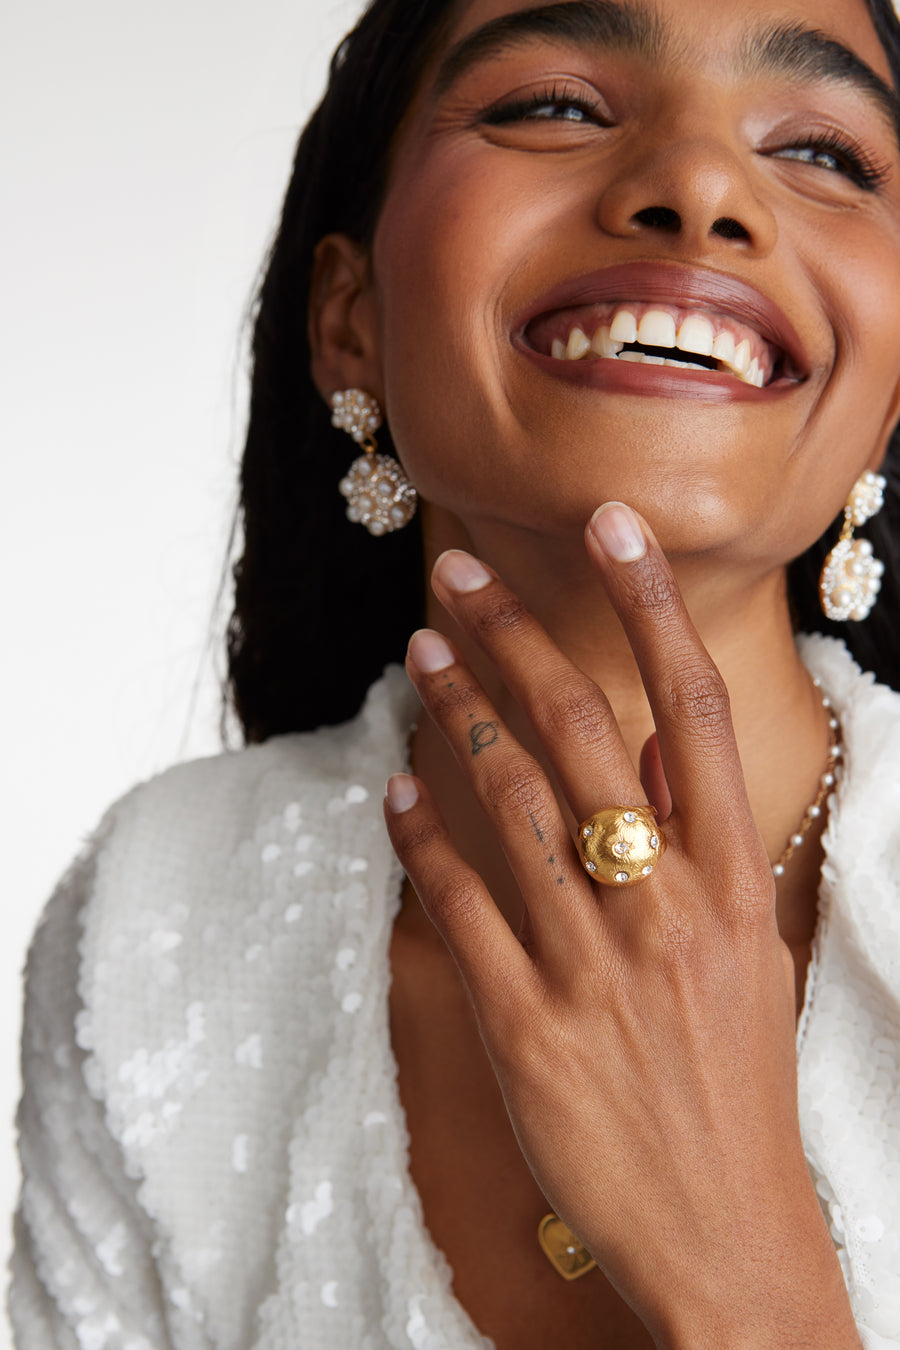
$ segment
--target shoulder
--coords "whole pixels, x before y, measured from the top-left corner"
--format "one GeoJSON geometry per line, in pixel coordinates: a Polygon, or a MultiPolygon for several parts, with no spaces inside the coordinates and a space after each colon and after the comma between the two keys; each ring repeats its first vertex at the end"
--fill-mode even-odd
{"type": "Polygon", "coordinates": [[[859,670],[840,642],[820,637],[803,641],[802,656],[831,698],[841,724],[843,767],[829,806],[829,819],[824,836],[823,896],[828,936],[827,949],[845,971],[847,983],[862,976],[882,1014],[888,1005],[900,1025],[900,695],[859,670]]]}
{"type": "Polygon", "coordinates": [[[129,909],[158,912],[180,899],[196,911],[208,904],[219,909],[238,855],[273,831],[275,821],[316,833],[334,823],[342,808],[374,797],[380,803],[385,773],[403,763],[416,698],[402,670],[393,667],[373,686],[359,714],[348,723],[311,732],[277,737],[263,744],[175,766],[129,792],[111,807],[77,866],[82,891],[89,882],[93,907],[111,907],[117,920],[129,909]]]}
{"type": "Polygon", "coordinates": [[[895,822],[900,833],[900,697],[900,693],[876,681],[873,675],[860,669],[841,642],[819,635],[802,637],[799,646],[804,662],[821,684],[823,691],[829,696],[840,719],[845,763],[845,779],[840,796],[840,809],[863,804],[886,822],[895,822]]]}
{"type": "Polygon", "coordinates": [[[299,908],[298,889],[309,895],[334,894],[366,866],[376,887],[383,885],[392,861],[383,837],[380,805],[385,774],[403,765],[416,699],[403,671],[392,666],[372,688],[358,716],[342,726],[275,738],[265,744],[178,765],[133,789],[112,806],[58,886],[39,923],[29,955],[25,984],[33,1006],[45,1003],[55,1022],[81,1006],[77,1031],[83,1049],[94,1049],[87,1009],[94,1013],[129,981],[138,980],[149,1017],[158,1016],[167,1001],[184,1006],[225,944],[240,963],[255,950],[255,938],[272,925],[274,905],[280,917],[299,908]]]}
{"type": "Polygon", "coordinates": [[[859,670],[840,642],[818,636],[802,640],[801,655],[830,696],[842,726],[844,769],[830,802],[820,894],[820,922],[799,1035],[799,1103],[805,1146],[823,1204],[827,1207],[866,1346],[900,1343],[900,1189],[889,1180],[900,1173],[900,1137],[894,1108],[900,1052],[900,695],[859,670]]]}
{"type": "Polygon", "coordinates": [[[900,693],[886,685],[877,682],[872,672],[862,670],[850,654],[842,641],[819,634],[803,635],[798,640],[798,648],[805,665],[819,681],[838,709],[842,720],[864,736],[875,725],[880,724],[889,735],[900,735],[900,693]]]}
{"type": "Polygon", "coordinates": [[[830,638],[804,638],[801,654],[830,697],[841,723],[843,771],[831,803],[830,818],[824,840],[827,856],[825,878],[830,881],[841,908],[851,909],[859,921],[870,928],[873,941],[895,969],[894,987],[900,989],[900,693],[876,682],[871,674],[860,670],[841,643],[830,638]]]}
{"type": "Polygon", "coordinates": [[[104,853],[127,866],[135,855],[151,870],[170,866],[173,857],[189,865],[193,859],[206,870],[227,853],[232,843],[295,798],[302,811],[328,807],[329,795],[350,781],[377,785],[385,762],[403,758],[416,699],[402,670],[391,666],[373,687],[358,715],[347,723],[310,732],[276,737],[262,744],[177,765],[131,791],[112,807],[99,831],[104,853]]]}
{"type": "Polygon", "coordinates": [[[48,1121],[60,1112],[101,1121],[104,1146],[119,1158],[107,1168],[115,1186],[138,1185],[139,1211],[152,1218],[160,1265],[182,1273],[200,1249],[216,1254],[208,1272],[198,1271],[194,1284],[218,1309],[220,1325],[249,1344],[251,1316],[271,1280],[273,1233],[251,1246],[223,1243],[222,1234],[259,1230],[259,1216],[276,1214],[283,1199],[291,1132],[335,1085],[328,1072],[339,1038],[359,1038],[358,1059],[381,1024],[388,976],[385,957],[401,876],[383,827],[381,804],[385,775],[404,764],[416,700],[403,672],[393,669],[374,687],[358,717],[342,727],[275,739],[261,746],[179,766],[140,786],[114,805],[52,899],[31,949],[24,1048],[27,1111],[48,1121]],[[72,1068],[64,1086],[59,1068],[72,1068]]]}

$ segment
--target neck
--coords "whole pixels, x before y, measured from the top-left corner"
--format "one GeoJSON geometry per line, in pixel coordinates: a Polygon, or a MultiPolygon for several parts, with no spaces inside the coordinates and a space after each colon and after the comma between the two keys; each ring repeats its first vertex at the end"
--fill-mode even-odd
{"type": "MultiPolygon", "coordinates": [[[[797,653],[790,623],[783,568],[752,577],[741,569],[720,567],[704,557],[671,560],[691,617],[726,682],[751,808],[771,860],[777,858],[815,795],[828,749],[827,720],[819,697],[797,653]]],[[[464,547],[492,566],[545,627],[562,651],[604,690],[618,721],[628,753],[637,767],[642,746],[653,731],[652,718],[631,648],[583,549],[518,532],[427,521],[426,565],[446,547],[464,547]]],[[[414,768],[428,781],[458,848],[483,878],[512,925],[517,926],[522,905],[491,830],[442,738],[427,719],[422,719],[414,746],[414,768]]],[[[455,642],[512,734],[548,768],[545,752],[492,666],[431,596],[425,621],[455,642]]],[[[816,867],[809,866],[817,843],[812,839],[806,856],[795,858],[779,887],[779,920],[783,932],[806,933],[814,916],[816,867]]]]}

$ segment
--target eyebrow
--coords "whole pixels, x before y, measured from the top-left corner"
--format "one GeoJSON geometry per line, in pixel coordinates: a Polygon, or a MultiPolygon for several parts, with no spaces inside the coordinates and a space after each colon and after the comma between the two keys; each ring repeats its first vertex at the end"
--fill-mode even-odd
{"type": "Polygon", "coordinates": [[[749,72],[785,74],[807,82],[823,81],[848,85],[868,100],[889,121],[900,141],[900,99],[895,91],[864,61],[851,50],[818,30],[800,24],[773,28],[745,41],[740,58],[740,69],[749,72]]]}
{"type": "Polygon", "coordinates": [[[439,68],[435,82],[435,97],[442,97],[456,81],[474,65],[490,60],[510,49],[538,38],[585,47],[613,48],[652,58],[663,54],[663,32],[657,16],[644,7],[619,5],[611,0],[565,0],[567,1],[514,12],[490,21],[467,36],[451,49],[439,68]]]}
{"type": "MultiPolygon", "coordinates": [[[[643,5],[621,4],[611,0],[567,0],[514,12],[492,20],[465,37],[451,49],[439,67],[434,84],[435,98],[442,98],[459,78],[474,66],[538,38],[579,47],[612,48],[654,60],[664,56],[671,45],[664,25],[653,9],[643,5]]],[[[818,30],[799,24],[770,28],[746,38],[738,56],[738,69],[744,72],[785,74],[808,83],[822,81],[846,85],[858,92],[886,118],[900,141],[900,96],[855,52],[818,30]]]]}

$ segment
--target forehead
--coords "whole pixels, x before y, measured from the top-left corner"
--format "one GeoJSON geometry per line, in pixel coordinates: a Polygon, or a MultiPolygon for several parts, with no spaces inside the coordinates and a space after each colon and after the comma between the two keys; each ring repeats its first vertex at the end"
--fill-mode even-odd
{"type": "MultiPolygon", "coordinates": [[[[735,50],[752,44],[754,35],[797,26],[820,31],[856,54],[888,83],[893,83],[890,65],[876,32],[865,0],[660,0],[614,0],[617,8],[639,14],[655,32],[653,51],[657,59],[698,68],[732,64],[735,50]]],[[[445,35],[444,53],[485,26],[526,11],[545,7],[552,0],[460,0],[445,35]]]]}

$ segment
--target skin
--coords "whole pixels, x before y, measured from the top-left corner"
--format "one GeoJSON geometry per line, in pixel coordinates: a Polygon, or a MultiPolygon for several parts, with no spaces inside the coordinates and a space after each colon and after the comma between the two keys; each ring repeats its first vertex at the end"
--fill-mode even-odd
{"type": "MultiPolygon", "coordinates": [[[[392,1034],[411,1137],[410,1163],[431,1232],[450,1260],[457,1297],[497,1346],[651,1346],[859,1346],[836,1258],[806,1168],[797,1125],[794,1029],[814,933],[819,850],[811,834],[776,890],[770,869],[815,793],[826,755],[825,713],[794,648],[783,566],[825,530],[861,471],[879,466],[900,406],[900,161],[894,132],[870,101],[845,86],[736,71],[733,53],[761,21],[806,22],[848,46],[887,82],[889,66],[858,0],[740,4],[733,0],[660,0],[657,9],[678,40],[655,58],[534,41],[472,69],[438,100],[429,68],[398,137],[389,190],[370,253],[338,235],[321,242],[309,322],[319,389],[368,388],[384,406],[398,452],[422,497],[426,555],[435,565],[429,628],[412,640],[407,667],[427,709],[412,746],[416,776],[392,779],[385,808],[390,835],[411,881],[393,938],[392,1034]],[[539,368],[514,342],[517,318],[555,284],[628,262],[665,262],[691,275],[732,275],[780,304],[806,352],[805,378],[780,397],[731,399],[583,388],[539,368]],[[654,876],[630,894],[598,889],[580,869],[571,840],[577,821],[607,802],[656,803],[670,847],[654,876]],[[486,126],[482,110],[513,91],[544,91],[549,83],[603,101],[615,127],[549,121],[486,126]],[[786,155],[825,127],[846,132],[889,171],[876,192],[865,192],[844,173],[786,155]],[[601,1273],[566,1287],[538,1252],[533,1232],[552,1206],[595,1256],[601,1273]],[[641,556],[617,559],[615,541],[630,524],[641,556]],[[647,208],[667,208],[669,228],[653,224],[647,208]]],[[[457,8],[438,56],[486,22],[524,7],[510,0],[475,0],[457,8]]]]}

